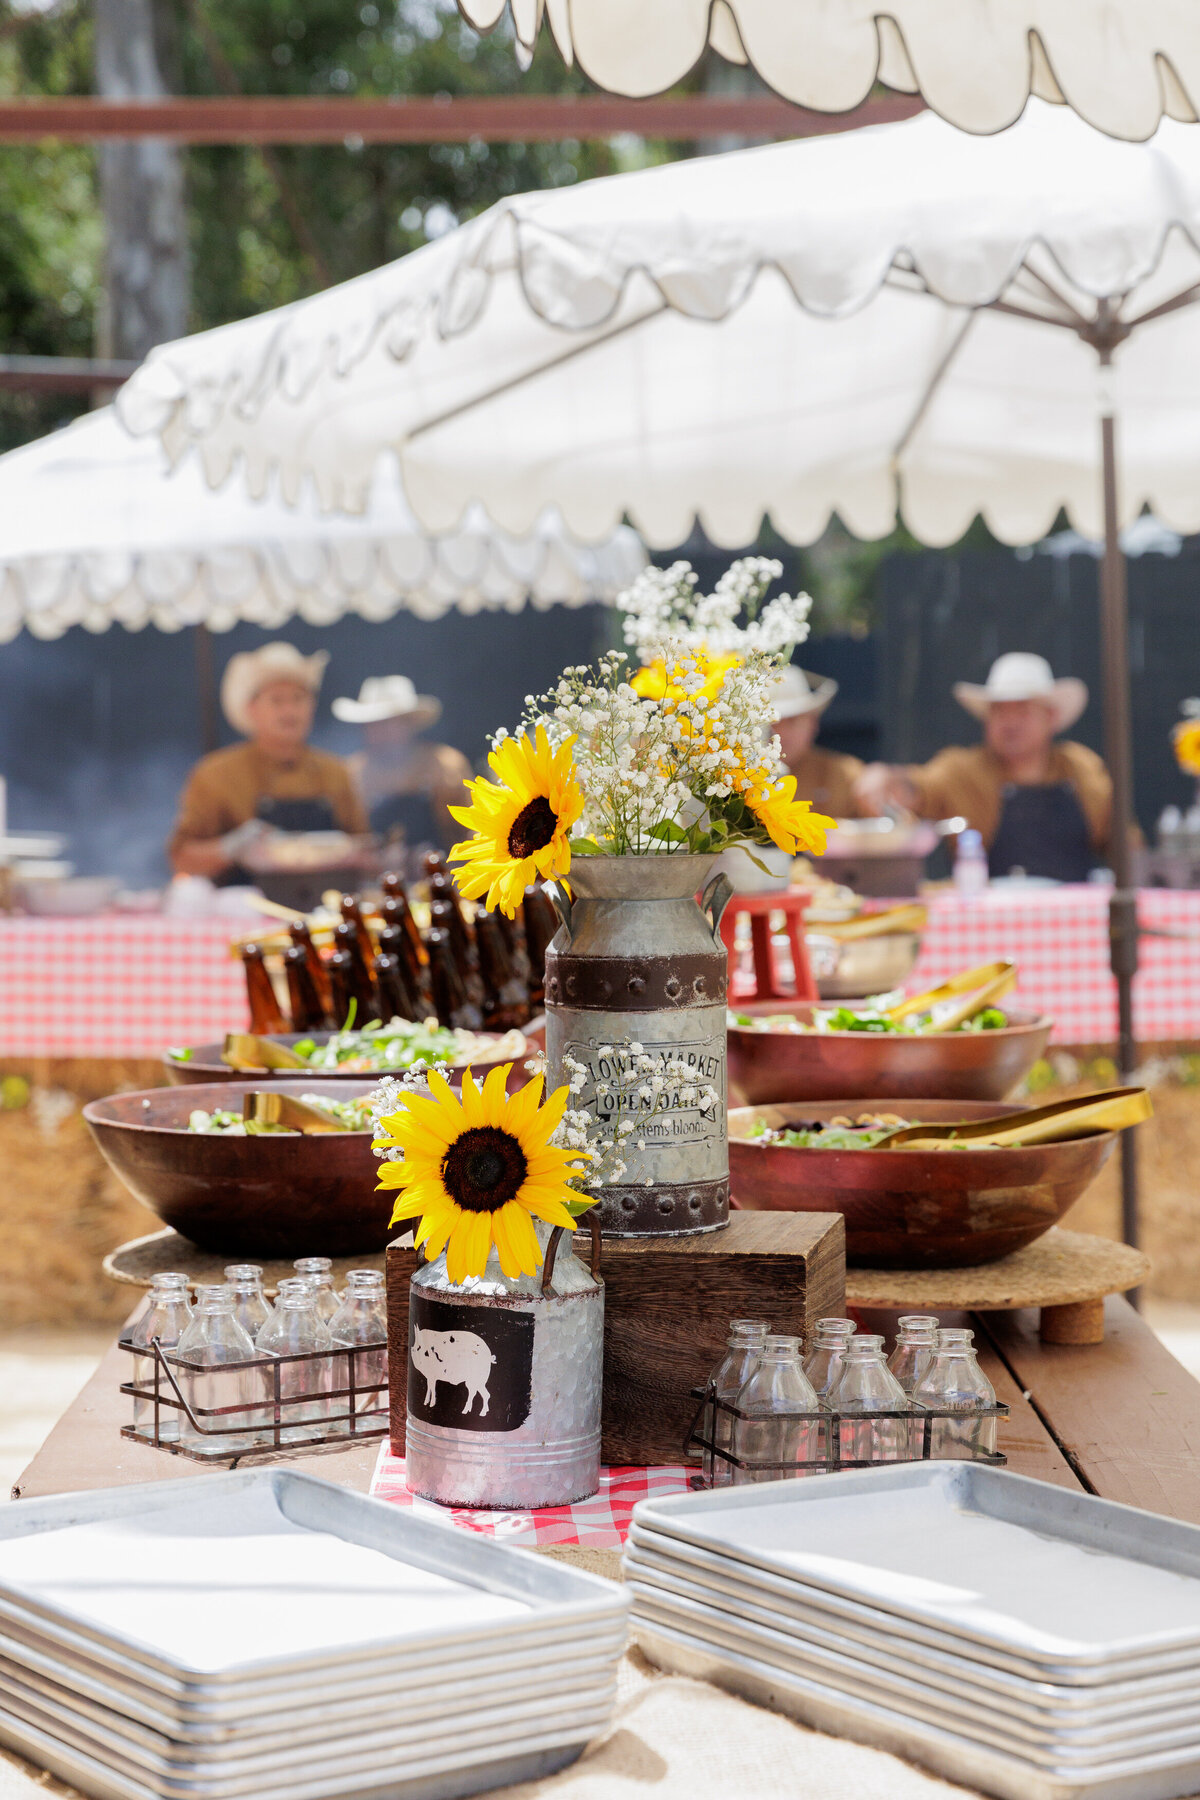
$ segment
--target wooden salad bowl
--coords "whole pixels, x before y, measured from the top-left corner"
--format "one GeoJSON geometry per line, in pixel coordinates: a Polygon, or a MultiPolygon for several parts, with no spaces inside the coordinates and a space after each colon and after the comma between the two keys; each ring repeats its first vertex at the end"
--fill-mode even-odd
{"type": "Polygon", "coordinates": [[[890,1268],[958,1267],[990,1263],[1029,1244],[1059,1222],[1107,1161],[1117,1134],[1101,1131],[1073,1140],[1026,1147],[828,1150],[757,1144],[748,1136],[758,1121],[776,1129],[872,1111],[898,1114],[912,1123],[948,1123],[1022,1113],[1027,1108],[975,1102],[872,1098],[737,1108],[729,1113],[729,1151],[732,1204],[742,1210],[840,1212],[845,1216],[847,1263],[890,1268]]]}
{"type": "MultiPolygon", "coordinates": [[[[107,1163],[139,1201],[197,1246],[231,1258],[292,1258],[304,1255],[351,1256],[384,1250],[395,1194],[376,1190],[380,1165],[372,1150],[372,1131],[295,1136],[265,1135],[246,1137],[188,1132],[187,1121],[192,1109],[241,1111],[243,1094],[272,1088],[272,1081],[243,1077],[215,1084],[160,1088],[111,1096],[86,1105],[83,1115],[107,1163]]],[[[309,1076],[303,1092],[337,1100],[357,1099],[373,1090],[372,1079],[333,1082],[309,1076]]]]}
{"type": "MultiPolygon", "coordinates": [[[[855,1032],[804,1033],[766,1032],[730,1025],[728,1035],[728,1074],[731,1105],[759,1105],[811,1100],[838,1100],[853,1094],[858,1103],[922,1098],[970,1101],[1000,1101],[1010,1094],[1045,1051],[1054,1022],[1047,1016],[1005,1007],[1011,1024],[998,1030],[917,1035],[855,1032]]],[[[808,1022],[814,1007],[792,1001],[756,1001],[733,1009],[754,1016],[790,1013],[808,1022]]]]}

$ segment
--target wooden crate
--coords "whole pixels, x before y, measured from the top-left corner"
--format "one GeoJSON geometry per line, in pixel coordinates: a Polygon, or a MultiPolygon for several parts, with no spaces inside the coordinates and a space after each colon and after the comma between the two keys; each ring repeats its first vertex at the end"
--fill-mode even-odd
{"type": "MultiPolygon", "coordinates": [[[[607,1465],[679,1463],[695,1406],[690,1389],[704,1382],[721,1357],[731,1318],[766,1318],[774,1329],[808,1338],[817,1318],[845,1313],[844,1221],[841,1214],[735,1212],[725,1230],[688,1238],[605,1239],[601,1263],[605,1284],[605,1355],[602,1459],[607,1465]]],[[[392,1441],[398,1453],[404,1443],[407,1386],[408,1282],[416,1263],[412,1244],[391,1244],[387,1253],[390,1382],[392,1441]]],[[[586,1234],[580,1231],[580,1253],[588,1250],[586,1234]]]]}

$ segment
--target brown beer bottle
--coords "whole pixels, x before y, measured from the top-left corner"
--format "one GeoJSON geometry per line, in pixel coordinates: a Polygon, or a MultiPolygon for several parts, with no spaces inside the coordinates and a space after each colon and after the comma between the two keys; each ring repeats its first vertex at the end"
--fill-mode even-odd
{"type": "Polygon", "coordinates": [[[440,901],[448,902],[452,906],[463,931],[470,938],[471,932],[457,887],[444,864],[429,874],[429,893],[431,904],[440,901]]]}
{"type": "Polygon", "coordinates": [[[378,940],[380,952],[395,956],[401,964],[405,984],[416,1010],[406,1016],[422,1020],[430,1012],[428,974],[423,943],[419,958],[406,927],[402,923],[389,921],[386,917],[378,940]]]}
{"type": "Polygon", "coordinates": [[[355,1014],[355,1027],[360,1028],[370,1021],[380,1017],[370,965],[362,954],[357,932],[353,924],[344,920],[334,927],[334,939],[336,950],[346,951],[351,960],[352,991],[357,1003],[355,1014]]]}
{"type": "Polygon", "coordinates": [[[484,988],[474,936],[452,904],[446,898],[438,898],[431,902],[431,920],[433,927],[446,931],[450,940],[452,952],[469,1004],[479,1009],[481,1016],[484,1002],[484,988]]]}
{"type": "Polygon", "coordinates": [[[306,921],[297,921],[288,926],[293,945],[304,949],[308,970],[324,1014],[328,1017],[331,1011],[331,994],[328,976],[324,962],[311,935],[311,931],[306,921]]]}
{"type": "Polygon", "coordinates": [[[403,927],[410,942],[414,959],[418,967],[424,967],[424,948],[419,928],[412,913],[406,892],[398,877],[391,877],[395,889],[385,895],[380,909],[384,925],[399,925],[403,927]]]}
{"type": "Polygon", "coordinates": [[[343,894],[339,903],[343,922],[352,924],[355,929],[359,946],[366,968],[370,970],[374,957],[374,946],[369,929],[363,916],[360,901],[356,895],[343,894]]]}
{"type": "Polygon", "coordinates": [[[382,949],[375,959],[374,976],[381,1017],[387,1023],[396,1018],[419,1021],[424,1017],[424,1011],[408,983],[407,973],[401,956],[390,950],[382,949]]]}
{"type": "Polygon", "coordinates": [[[334,1031],[340,1031],[347,1027],[347,1021],[352,1019],[356,1027],[363,1023],[357,1002],[355,960],[352,952],[340,946],[336,946],[326,965],[331,987],[331,1023],[334,1031]]]}
{"type": "Polygon", "coordinates": [[[251,1032],[256,1035],[273,1035],[286,1033],[289,1027],[283,1013],[266,966],[262,947],[255,943],[247,943],[241,947],[251,1019],[251,1032]]]}
{"type": "Polygon", "coordinates": [[[547,948],[558,930],[558,918],[544,888],[539,882],[526,887],[522,909],[525,937],[530,966],[530,1004],[536,1010],[544,1004],[545,961],[547,948]]]}
{"type": "Polygon", "coordinates": [[[326,1012],[314,982],[304,946],[292,944],[282,953],[289,994],[292,1031],[301,1033],[324,1030],[326,1026],[326,1012]]]}
{"type": "Polygon", "coordinates": [[[502,911],[496,911],[495,917],[505,942],[514,978],[519,982],[527,1003],[531,979],[531,974],[523,921],[520,914],[510,920],[502,911]]]}
{"type": "Polygon", "coordinates": [[[398,896],[406,898],[406,891],[404,882],[400,874],[394,871],[385,871],[380,878],[380,888],[385,899],[398,896]]]}
{"type": "Polygon", "coordinates": [[[476,943],[483,989],[482,1017],[485,1030],[501,1032],[522,1025],[528,1017],[527,989],[515,974],[499,916],[480,910],[475,919],[476,943]]]}
{"type": "Polygon", "coordinates": [[[433,1007],[440,1023],[444,1028],[478,1031],[482,1028],[482,1008],[470,999],[459,968],[449,933],[435,925],[427,934],[426,945],[428,953],[433,1007]]]}

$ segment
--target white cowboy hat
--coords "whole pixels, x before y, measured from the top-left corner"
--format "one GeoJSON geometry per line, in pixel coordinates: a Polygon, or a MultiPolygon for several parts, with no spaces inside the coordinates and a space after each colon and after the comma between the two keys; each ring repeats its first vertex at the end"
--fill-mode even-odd
{"type": "Polygon", "coordinates": [[[1055,731],[1063,731],[1078,719],[1087,705],[1088,689],[1084,681],[1071,677],[1055,679],[1047,659],[1035,654],[1016,652],[1000,656],[992,665],[985,685],[962,682],[954,684],[953,694],[962,706],[976,718],[983,719],[990,704],[1003,701],[1044,700],[1055,714],[1055,731]]]}
{"type": "Polygon", "coordinates": [[[362,682],[357,700],[346,697],[335,698],[331,704],[334,717],[346,722],[363,724],[412,715],[419,715],[418,723],[424,725],[434,722],[442,713],[441,703],[436,697],[418,694],[411,679],[403,675],[371,677],[362,682]]]}
{"type": "Polygon", "coordinates": [[[220,698],[223,711],[232,728],[243,736],[252,736],[252,727],[246,710],[258,692],[273,681],[290,681],[309,689],[314,695],[319,691],[328,658],[328,652],[320,651],[306,657],[286,641],[273,641],[254,651],[235,654],[226,666],[221,681],[220,698]]]}
{"type": "Polygon", "coordinates": [[[814,712],[823,712],[838,691],[838,682],[811,673],[794,664],[789,664],[781,671],[773,691],[773,716],[780,720],[814,712]]]}

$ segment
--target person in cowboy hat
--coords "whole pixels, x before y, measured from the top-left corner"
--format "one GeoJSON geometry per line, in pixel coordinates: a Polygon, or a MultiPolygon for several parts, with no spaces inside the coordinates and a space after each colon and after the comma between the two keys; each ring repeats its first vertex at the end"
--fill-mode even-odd
{"type": "Polygon", "coordinates": [[[455,748],[423,739],[420,734],[440,717],[442,708],[437,697],[418,694],[412,680],[403,674],[369,678],[363,682],[357,699],[338,697],[331,703],[335,718],[363,726],[364,751],[350,759],[370,813],[371,828],[384,837],[401,835],[411,849],[419,846],[449,848],[462,834],[447,810],[449,804],[462,803],[464,784],[472,775],[468,760],[455,748]]]}
{"type": "Polygon", "coordinates": [[[228,722],[246,741],[211,753],[198,763],[186,784],[168,854],[176,873],[208,876],[221,885],[246,878],[237,855],[255,820],[284,831],[339,830],[358,835],[369,829],[366,811],[347,763],[307,744],[327,657],[324,651],[305,657],[290,643],[279,641],[231,657],[222,677],[219,699],[228,722]]]}
{"type": "Polygon", "coordinates": [[[816,811],[837,818],[862,817],[863,809],[854,788],[865,767],[858,758],[816,746],[815,741],[822,714],[839,689],[837,682],[790,664],[780,674],[774,692],[775,716],[774,727],[788,771],[796,777],[796,799],[810,801],[816,811]]]}
{"type": "Polygon", "coordinates": [[[857,790],[863,802],[876,807],[893,800],[925,819],[962,815],[983,837],[992,876],[1021,872],[1071,882],[1087,880],[1090,870],[1103,862],[1111,821],[1112,782],[1100,757],[1077,741],[1055,741],[1084,712],[1089,694],[1085,684],[1076,678],[1055,678],[1047,661],[1039,655],[1014,651],[995,660],[984,685],[957,682],[952,691],[961,705],[984,725],[983,743],[973,747],[947,747],[926,764],[901,770],[873,764],[860,779],[857,790]]]}

